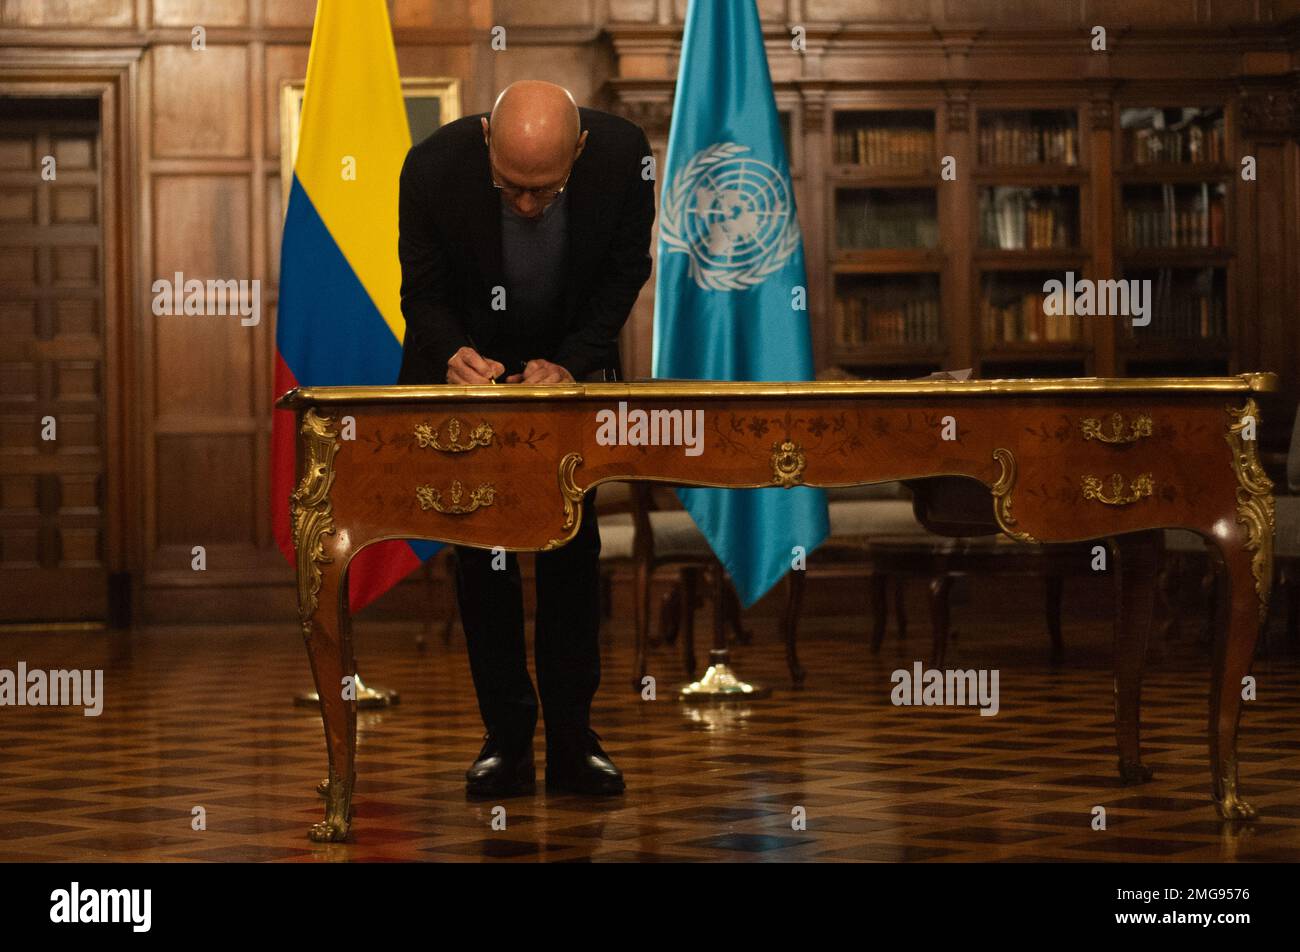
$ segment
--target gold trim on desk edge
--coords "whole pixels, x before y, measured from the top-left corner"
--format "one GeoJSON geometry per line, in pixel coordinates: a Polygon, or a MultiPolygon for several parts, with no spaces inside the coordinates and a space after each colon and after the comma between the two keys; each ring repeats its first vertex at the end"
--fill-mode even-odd
{"type": "Polygon", "coordinates": [[[1082,495],[1085,500],[1094,500],[1108,506],[1120,507],[1130,505],[1154,494],[1154,481],[1152,473],[1144,473],[1135,478],[1126,491],[1122,474],[1116,473],[1110,476],[1111,494],[1107,496],[1102,478],[1091,475],[1081,476],[1082,495]]]}
{"type": "Polygon", "coordinates": [[[1245,527],[1247,535],[1245,549],[1252,553],[1251,567],[1260,604],[1261,621],[1266,617],[1272,584],[1275,519],[1274,485],[1259,461],[1257,440],[1244,440],[1241,435],[1247,416],[1252,417],[1257,430],[1259,425],[1258,408],[1255,399],[1249,398],[1241,409],[1226,407],[1231,421],[1225,438],[1232,452],[1232,465],[1238,481],[1236,493],[1238,523],[1245,527]]]}
{"type": "Polygon", "coordinates": [[[467,452],[481,446],[485,447],[491,444],[494,434],[491,424],[485,421],[470,430],[467,442],[461,443],[460,438],[461,428],[466,425],[457,417],[452,417],[435,429],[425,422],[416,425],[414,432],[419,448],[432,448],[441,452],[454,453],[467,452]],[[445,426],[449,443],[443,445],[438,438],[438,434],[445,426]]]}
{"type": "Polygon", "coordinates": [[[306,462],[301,480],[291,495],[290,508],[293,542],[296,554],[300,622],[305,639],[310,637],[312,617],[318,605],[318,595],[322,582],[321,566],[334,560],[325,554],[322,537],[335,531],[330,493],[335,477],[334,458],[339,448],[337,432],[330,429],[332,419],[309,407],[303,415],[300,427],[301,442],[305,445],[306,462]]]}
{"type": "Polygon", "coordinates": [[[311,404],[430,401],[552,399],[558,397],[597,398],[614,401],[621,399],[784,398],[799,396],[830,398],[897,395],[906,396],[1002,394],[1073,394],[1151,392],[1188,393],[1245,392],[1274,392],[1279,388],[1277,375],[1268,371],[1220,377],[1115,378],[1033,378],[954,381],[948,380],[895,381],[891,380],[770,382],[720,381],[652,381],[628,383],[481,386],[457,385],[302,387],[289,390],[275,402],[278,409],[293,409],[311,404]]]}
{"type": "Polygon", "coordinates": [[[1080,420],[1080,428],[1085,441],[1095,439],[1106,444],[1125,444],[1135,442],[1144,437],[1152,436],[1153,430],[1153,420],[1148,414],[1140,414],[1131,421],[1127,433],[1125,430],[1123,413],[1116,411],[1109,419],[1111,426],[1111,433],[1105,433],[1102,420],[1092,417],[1080,420]]]}
{"type": "Polygon", "coordinates": [[[1003,532],[1012,538],[1025,543],[1037,543],[1037,539],[1028,533],[1011,528],[1018,524],[1011,512],[1011,502],[1010,495],[1014,487],[1017,470],[1014,454],[1007,448],[994,448],[993,457],[999,465],[999,474],[991,489],[994,500],[995,517],[1003,532]]]}

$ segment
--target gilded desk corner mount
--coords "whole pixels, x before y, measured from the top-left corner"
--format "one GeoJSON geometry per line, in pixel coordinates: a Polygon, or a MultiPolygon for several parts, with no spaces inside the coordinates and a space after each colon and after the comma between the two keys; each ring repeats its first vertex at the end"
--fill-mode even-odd
{"type": "Polygon", "coordinates": [[[299,484],[291,495],[290,508],[293,541],[297,557],[297,578],[300,620],[305,638],[310,635],[311,619],[316,610],[322,577],[321,566],[333,561],[324,551],[323,537],[335,531],[330,494],[335,478],[334,459],[339,447],[336,431],[332,429],[332,419],[311,407],[303,413],[299,431],[303,469],[299,484]]]}
{"type": "Polygon", "coordinates": [[[1014,454],[1007,448],[994,448],[993,457],[999,466],[999,475],[990,489],[994,500],[994,513],[999,526],[1008,536],[1021,542],[1032,543],[1037,541],[1033,536],[1026,532],[1016,529],[1017,521],[1011,511],[1011,495],[1016,479],[1017,469],[1014,454]]]}
{"type": "Polygon", "coordinates": [[[1274,486],[1260,462],[1257,441],[1254,437],[1259,418],[1256,401],[1250,397],[1241,408],[1226,407],[1230,420],[1225,438],[1231,449],[1232,466],[1237,479],[1236,500],[1237,520],[1246,530],[1245,549],[1251,553],[1251,566],[1262,621],[1267,613],[1273,570],[1273,546],[1275,526],[1275,505],[1272,493],[1274,486]]]}

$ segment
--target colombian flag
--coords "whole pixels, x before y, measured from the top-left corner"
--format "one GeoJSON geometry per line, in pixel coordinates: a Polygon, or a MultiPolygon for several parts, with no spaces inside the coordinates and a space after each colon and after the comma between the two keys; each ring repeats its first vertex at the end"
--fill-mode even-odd
{"type": "MultiPolygon", "coordinates": [[[[296,386],[387,385],[398,380],[405,323],[400,310],[400,266],[397,254],[399,174],[411,143],[385,0],[318,0],[300,123],[299,143],[283,233],[276,335],[275,396],[296,386]]],[[[390,588],[441,547],[439,543],[386,541],[364,549],[349,565],[350,609],[356,612],[390,588]]],[[[295,417],[291,411],[275,410],[272,441],[272,513],[277,542],[285,557],[295,564],[288,500],[295,484],[295,417]]]]}

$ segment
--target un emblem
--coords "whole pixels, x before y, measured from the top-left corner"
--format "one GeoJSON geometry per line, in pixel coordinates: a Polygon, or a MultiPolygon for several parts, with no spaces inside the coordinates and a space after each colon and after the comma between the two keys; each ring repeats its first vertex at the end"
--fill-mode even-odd
{"type": "Polygon", "coordinates": [[[750,148],[734,143],[720,143],[699,152],[675,175],[665,194],[659,232],[668,250],[688,254],[690,275],[702,289],[723,291],[742,290],[762,282],[769,274],[781,268],[800,243],[800,234],[787,179],[776,168],[745,155],[750,148]]]}

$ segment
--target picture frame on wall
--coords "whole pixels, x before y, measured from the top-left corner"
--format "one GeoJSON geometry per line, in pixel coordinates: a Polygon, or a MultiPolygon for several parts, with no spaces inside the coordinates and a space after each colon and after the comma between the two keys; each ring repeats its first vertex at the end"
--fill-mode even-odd
{"type": "MultiPolygon", "coordinates": [[[[461,117],[460,81],[454,78],[440,77],[402,77],[401,82],[402,92],[413,144],[418,143],[442,126],[461,117]]],[[[281,84],[280,109],[282,218],[286,215],[295,159],[299,143],[300,121],[306,79],[284,80],[281,84]]]]}

